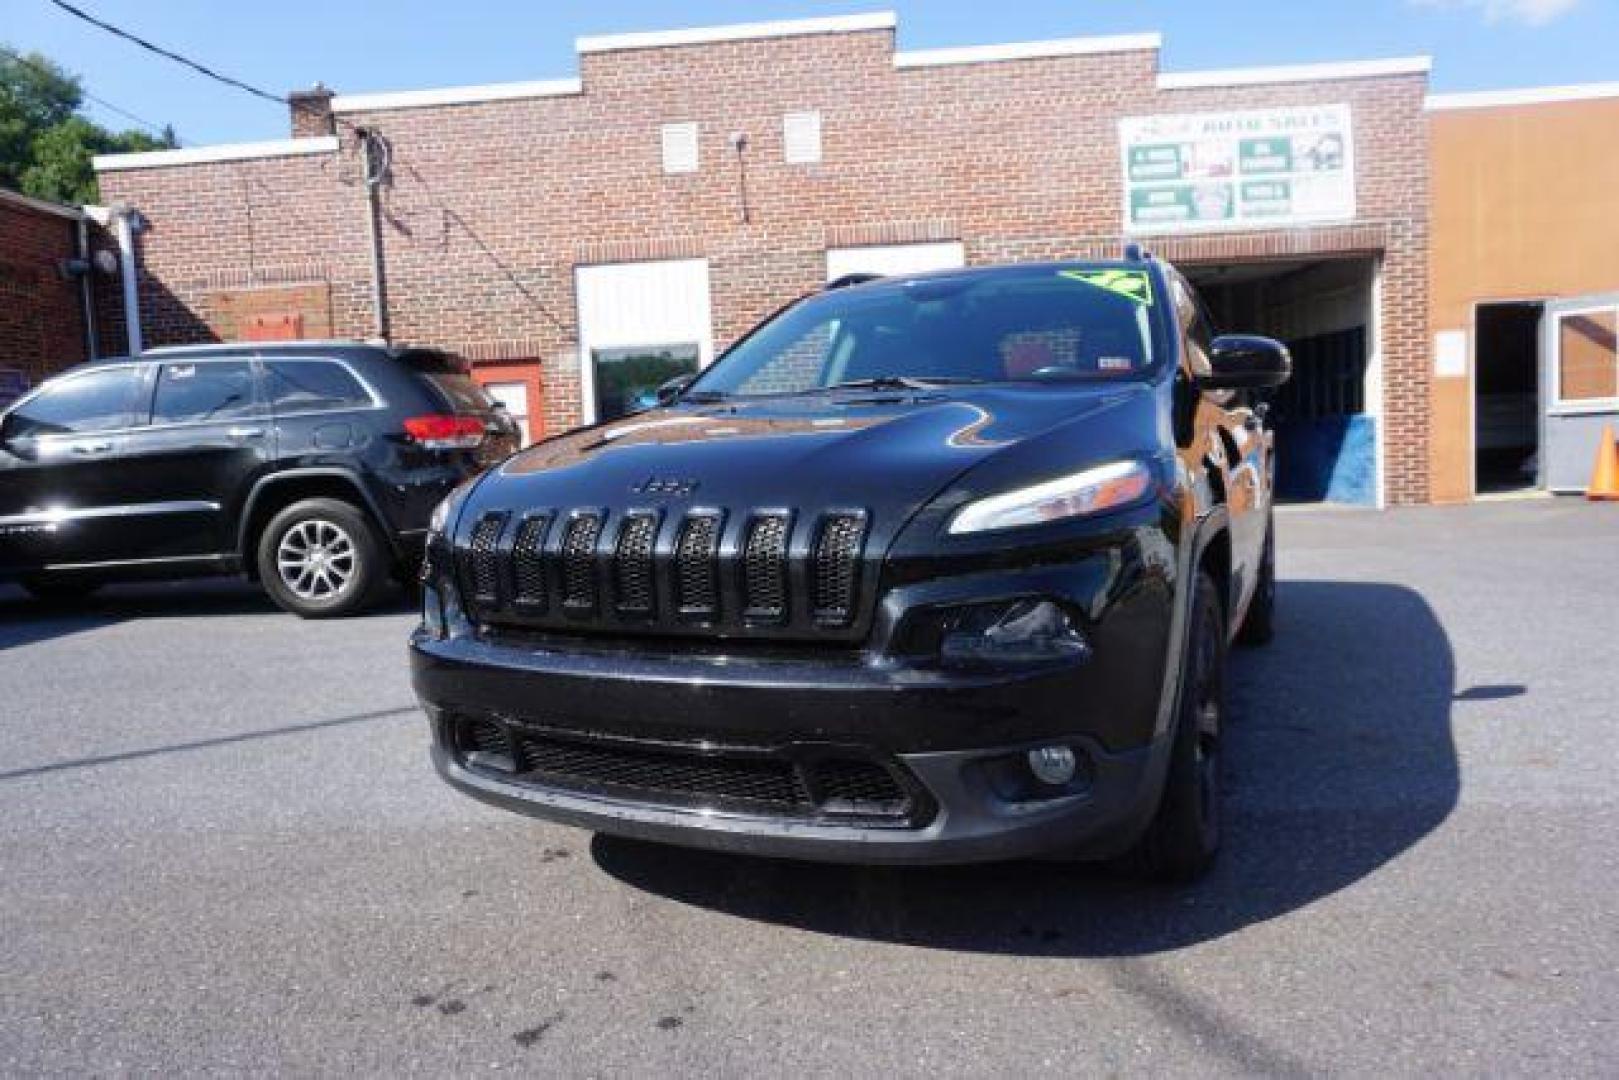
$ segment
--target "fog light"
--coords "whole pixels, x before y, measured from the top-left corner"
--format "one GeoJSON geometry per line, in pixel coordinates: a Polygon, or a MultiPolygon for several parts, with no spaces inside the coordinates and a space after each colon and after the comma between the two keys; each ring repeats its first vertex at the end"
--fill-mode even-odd
{"type": "Polygon", "coordinates": [[[1029,751],[1027,755],[1028,768],[1041,783],[1057,787],[1066,786],[1074,779],[1077,768],[1077,759],[1073,750],[1065,746],[1048,746],[1029,751]]]}

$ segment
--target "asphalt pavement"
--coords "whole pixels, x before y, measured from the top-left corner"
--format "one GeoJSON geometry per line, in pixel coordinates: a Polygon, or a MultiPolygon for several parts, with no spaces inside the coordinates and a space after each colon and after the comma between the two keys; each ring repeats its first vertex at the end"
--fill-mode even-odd
{"type": "Polygon", "coordinates": [[[433,776],[405,665],[406,604],[351,622],[301,623],[234,582],[118,588],[78,610],[48,612],[0,589],[0,1073],[466,1073],[500,1069],[573,1075],[994,1075],[1018,1073],[1615,1075],[1619,1070],[1619,721],[1619,507],[1546,500],[1390,512],[1288,511],[1280,515],[1280,632],[1271,647],[1234,654],[1228,852],[1214,874],[1194,888],[1147,887],[1105,870],[1040,865],[914,870],[804,866],[610,840],[497,812],[455,794],[433,776]]]}

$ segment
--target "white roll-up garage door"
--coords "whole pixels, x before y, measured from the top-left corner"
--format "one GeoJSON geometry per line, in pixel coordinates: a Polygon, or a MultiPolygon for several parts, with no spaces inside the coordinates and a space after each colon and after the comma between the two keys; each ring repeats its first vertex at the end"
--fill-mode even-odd
{"type": "Polygon", "coordinates": [[[576,269],[576,291],[580,331],[582,405],[585,423],[608,419],[650,405],[655,387],[675,375],[707,365],[714,355],[708,265],[705,259],[691,259],[585,266],[576,269]]]}

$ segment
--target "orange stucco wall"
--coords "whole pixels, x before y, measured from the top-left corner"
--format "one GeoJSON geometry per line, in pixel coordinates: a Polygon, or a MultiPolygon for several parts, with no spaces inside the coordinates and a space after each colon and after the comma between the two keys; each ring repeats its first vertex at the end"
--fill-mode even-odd
{"type": "MultiPolygon", "coordinates": [[[[1430,116],[1431,189],[1430,330],[1473,333],[1472,306],[1480,301],[1545,299],[1619,290],[1619,96],[1599,99],[1502,107],[1432,110],[1430,116]]],[[[1472,412],[1468,377],[1435,377],[1432,392],[1431,493],[1436,502],[1471,498],[1472,412]]]]}

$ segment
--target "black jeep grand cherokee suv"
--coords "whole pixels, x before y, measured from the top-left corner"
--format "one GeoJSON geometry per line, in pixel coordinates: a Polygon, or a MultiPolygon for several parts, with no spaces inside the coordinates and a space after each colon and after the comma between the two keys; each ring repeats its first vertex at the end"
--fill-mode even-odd
{"type": "Polygon", "coordinates": [[[1122,262],[1007,266],[877,280],[829,290],[781,310],[656,409],[539,444],[454,494],[437,513],[429,540],[424,621],[411,640],[415,686],[431,717],[437,770],[463,792],[519,812],[646,839],[783,856],[854,862],[959,862],[1045,855],[1102,858],[1132,849],[1151,872],[1181,878],[1201,872],[1217,849],[1223,662],[1228,639],[1267,637],[1272,610],[1271,438],[1244,391],[1285,381],[1291,363],[1282,345],[1253,337],[1214,337],[1192,290],[1171,266],[1132,252],[1122,262]]]}
{"type": "Polygon", "coordinates": [[[156,348],[138,357],[85,364],[47,382],[0,413],[0,581],[16,581],[47,598],[81,595],[107,581],[248,571],[283,608],[304,616],[339,616],[361,610],[393,574],[414,576],[431,510],[455,485],[518,448],[517,429],[473,381],[439,352],[340,342],[156,348]]]}

